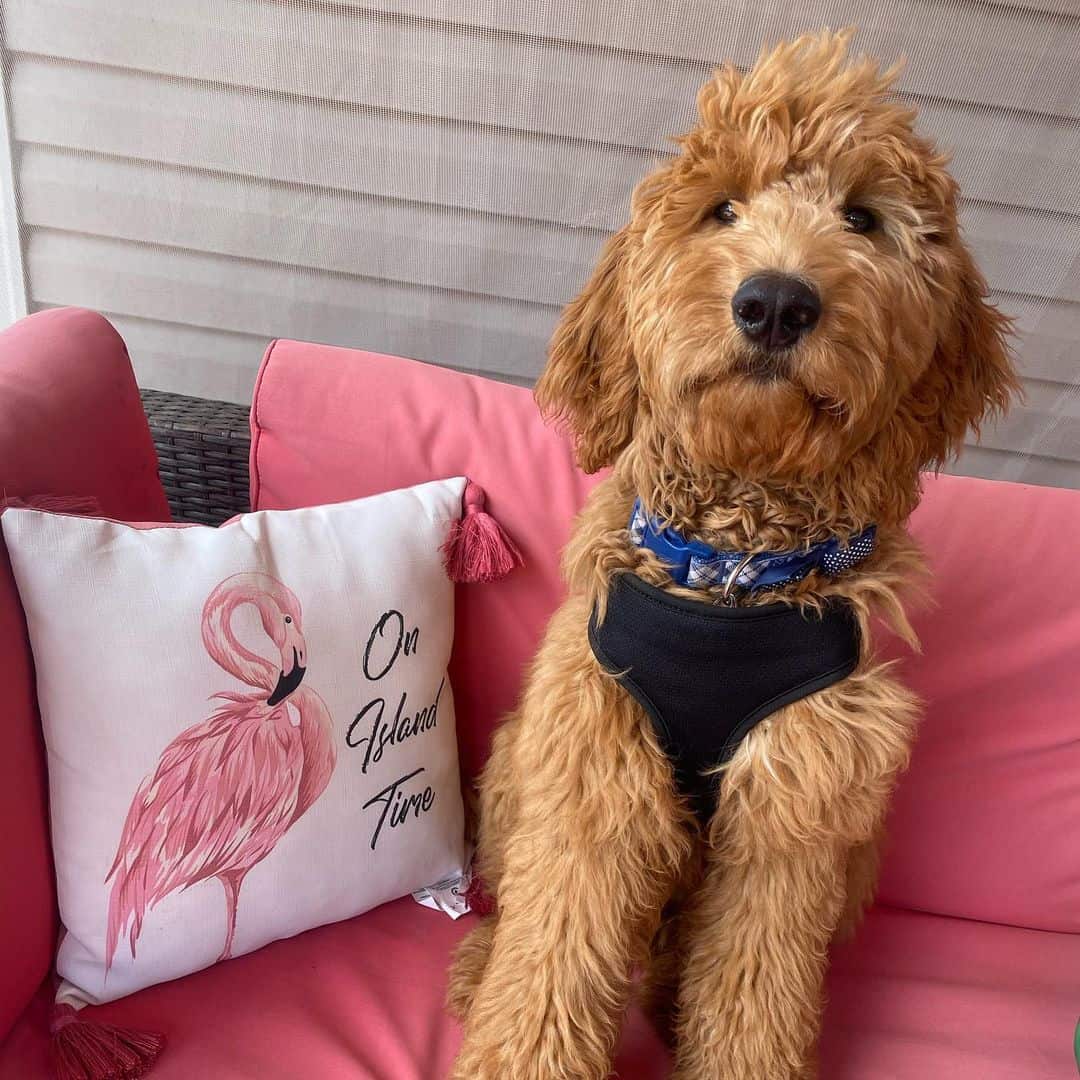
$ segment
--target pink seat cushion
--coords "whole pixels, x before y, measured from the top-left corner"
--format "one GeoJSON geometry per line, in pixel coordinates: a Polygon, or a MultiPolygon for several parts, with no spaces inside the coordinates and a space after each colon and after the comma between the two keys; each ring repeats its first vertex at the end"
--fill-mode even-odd
{"type": "MultiPolygon", "coordinates": [[[[1050,930],[1080,931],[1080,845],[1070,824],[1080,821],[1080,590],[1076,588],[1075,539],[1080,533],[1080,493],[942,476],[929,480],[913,525],[936,570],[934,606],[916,619],[925,652],[916,658],[886,642],[903,660],[906,677],[929,703],[914,761],[897,797],[881,897],[898,906],[1050,930]]],[[[566,441],[542,424],[528,391],[407,361],[315,345],[279,342],[269,351],[255,397],[254,500],[258,507],[283,507],[350,497],[465,471],[489,490],[492,510],[507,525],[526,553],[527,567],[496,586],[458,589],[459,623],[453,673],[465,763],[474,772],[482,760],[492,725],[514,702],[522,674],[548,616],[562,594],[557,562],[573,515],[593,481],[574,470],[566,441]]]]}
{"type": "MultiPolygon", "coordinates": [[[[99,1019],[168,1032],[169,1045],[153,1072],[154,1080],[295,1080],[299,1077],[339,1080],[431,1080],[445,1076],[459,1042],[459,1028],[442,1010],[449,951],[472,922],[471,916],[456,924],[403,899],[352,921],[317,930],[93,1011],[99,1019]]],[[[855,945],[837,950],[830,983],[831,1004],[825,1024],[823,1076],[833,1080],[1061,1080],[1070,1075],[1071,1026],[1075,1017],[1075,973],[1080,967],[1080,937],[1001,927],[884,909],[873,913],[855,945]]],[[[0,1049],[0,1080],[46,1080],[46,1000],[38,998],[0,1049]]],[[[616,1068],[627,1080],[660,1080],[670,1072],[665,1054],[641,1015],[633,1012],[626,1026],[616,1068]]]]}
{"type": "MultiPolygon", "coordinates": [[[[124,343],[103,317],[78,309],[58,309],[31,316],[0,332],[0,497],[95,496],[106,515],[123,518],[168,520],[168,507],[158,478],[156,457],[124,343]]],[[[46,821],[44,771],[30,657],[21,609],[5,551],[0,544],[0,685],[4,686],[3,752],[0,756],[0,819],[5,825],[0,851],[0,1004],[0,1038],[20,1011],[51,964],[55,934],[55,897],[46,821]]]]}
{"type": "Polygon", "coordinates": [[[823,1078],[839,1080],[1064,1080],[1074,1074],[1072,1039],[1077,1013],[1077,972],[1080,961],[1080,935],[1051,933],[882,908],[873,909],[853,944],[835,948],[827,988],[829,999],[822,1042],[823,1078]]]}

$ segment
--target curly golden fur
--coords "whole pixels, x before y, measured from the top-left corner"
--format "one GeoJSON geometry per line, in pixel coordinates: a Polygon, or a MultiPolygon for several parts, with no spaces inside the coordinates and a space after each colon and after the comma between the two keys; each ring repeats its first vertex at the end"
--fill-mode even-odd
{"type": "MultiPolygon", "coordinates": [[[[614,468],[581,513],[564,562],[570,595],[550,622],[517,710],[499,730],[481,783],[480,866],[498,907],[462,944],[451,976],[450,1005],[465,1021],[455,1080],[600,1080],[607,1076],[622,1014],[636,985],[673,1048],[679,1080],[792,1080],[813,1077],[827,947],[836,934],[851,931],[872,895],[883,816],[897,776],[907,763],[917,703],[872,652],[869,620],[880,615],[913,640],[900,599],[922,564],[904,525],[918,499],[920,470],[944,463],[989,412],[1003,409],[1016,386],[1006,347],[1007,322],[985,301],[985,285],[957,231],[955,187],[941,154],[913,131],[913,113],[889,95],[893,74],[847,54],[849,34],[823,33],[778,46],[744,74],[727,65],[698,94],[700,122],[679,141],[680,152],[638,185],[629,224],[610,241],[585,289],[564,313],[535,395],[543,411],[572,429],[583,469],[614,468]],[[743,599],[813,605],[838,594],[851,602],[863,626],[863,657],[851,678],[778,711],[757,726],[719,773],[716,813],[703,829],[674,788],[672,770],[641,707],[595,660],[585,635],[591,610],[602,612],[612,574],[631,571],[664,588],[676,588],[655,558],[630,544],[625,526],[634,497],[683,532],[724,550],[787,550],[878,524],[878,548],[870,559],[835,580],[815,574],[781,592],[743,599]],[[782,271],[814,284],[823,302],[818,326],[764,368],[760,354],[735,325],[730,304],[739,282],[763,270],[782,271]],[[878,228],[854,233],[843,212],[854,203],[872,212],[878,228]],[[712,213],[720,202],[731,203],[723,221],[712,213]]],[[[708,603],[714,594],[675,589],[708,603]]]]}

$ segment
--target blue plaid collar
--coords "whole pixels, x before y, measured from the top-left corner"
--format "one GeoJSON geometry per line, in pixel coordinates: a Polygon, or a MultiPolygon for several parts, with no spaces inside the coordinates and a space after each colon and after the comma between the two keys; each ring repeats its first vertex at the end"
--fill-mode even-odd
{"type": "Polygon", "coordinates": [[[773,588],[797,582],[816,569],[833,577],[863,561],[876,549],[876,526],[872,525],[856,536],[846,539],[832,538],[799,550],[779,553],[763,552],[751,555],[743,552],[718,551],[700,541],[684,539],[676,530],[664,526],[657,518],[648,516],[639,499],[635,501],[628,528],[632,542],[651,551],[666,564],[675,583],[694,588],[705,588],[726,584],[731,575],[738,571],[733,584],[744,589],[773,588]]]}

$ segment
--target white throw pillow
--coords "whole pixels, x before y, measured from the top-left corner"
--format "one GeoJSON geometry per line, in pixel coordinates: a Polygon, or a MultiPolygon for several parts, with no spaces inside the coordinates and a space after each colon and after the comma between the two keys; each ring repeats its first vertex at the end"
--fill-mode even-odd
{"type": "Polygon", "coordinates": [[[102,1003],[317,926],[346,918],[463,871],[464,834],[452,692],[445,675],[453,638],[453,590],[439,553],[450,524],[460,518],[464,479],[459,477],[337,505],[247,514],[219,528],[133,525],[29,510],[7,510],[0,519],[29,626],[48,760],[53,842],[63,934],[56,968],[73,987],[68,999],[102,1003]]]}

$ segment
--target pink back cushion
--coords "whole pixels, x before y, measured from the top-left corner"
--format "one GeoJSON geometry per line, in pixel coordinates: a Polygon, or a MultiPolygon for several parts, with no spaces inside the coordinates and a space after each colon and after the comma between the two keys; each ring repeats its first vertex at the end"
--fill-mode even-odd
{"type": "MultiPolygon", "coordinates": [[[[1080,601],[1071,553],[1080,530],[1080,493],[945,477],[931,480],[913,526],[938,571],[933,591],[937,606],[917,618],[925,652],[902,660],[905,676],[930,704],[913,764],[897,798],[881,896],[888,903],[971,918],[1080,932],[1080,847],[1074,835],[1080,809],[1080,601]]],[[[458,630],[452,669],[465,767],[473,774],[482,762],[494,723],[512,704],[547,617],[563,595],[557,564],[574,513],[594,481],[575,470],[567,442],[542,424],[528,391],[408,361],[323,346],[278,342],[269,350],[256,391],[252,458],[253,504],[259,508],[286,507],[348,498],[463,471],[489,490],[491,508],[522,547],[528,565],[499,584],[458,589],[458,630]]]]}
{"type": "Polygon", "coordinates": [[[913,518],[913,530],[932,563],[932,604],[913,618],[924,651],[917,657],[892,644],[888,650],[903,657],[903,674],[928,704],[909,772],[897,793],[879,897],[882,901],[916,909],[1049,930],[1080,931],[1080,577],[1076,565],[1080,518],[1080,492],[941,475],[926,481],[924,499],[913,518]]]}
{"type": "Polygon", "coordinates": [[[522,550],[525,564],[499,583],[458,587],[455,602],[455,644],[450,670],[456,705],[463,770],[473,776],[482,765],[495,721],[514,705],[521,680],[547,618],[562,594],[557,561],[572,519],[592,482],[574,468],[569,445],[539,421],[530,394],[522,389],[415,362],[333,347],[278,341],[269,347],[255,390],[251,467],[252,509],[286,508],[349,499],[434,479],[464,474],[484,487],[490,512],[501,522],[522,550]]]}
{"type": "MultiPolygon", "coordinates": [[[[25,499],[44,494],[94,496],[108,516],[168,519],[168,507],[157,476],[155,455],[124,344],[106,319],[85,310],[59,309],[28,317],[0,333],[0,495],[25,499]]],[[[32,665],[20,606],[5,552],[0,544],[0,684],[4,689],[4,749],[0,757],[0,821],[4,822],[0,851],[0,1010],[0,1039],[47,971],[52,960],[55,931],[55,897],[48,840],[43,759],[35,701],[32,665]]]]}

